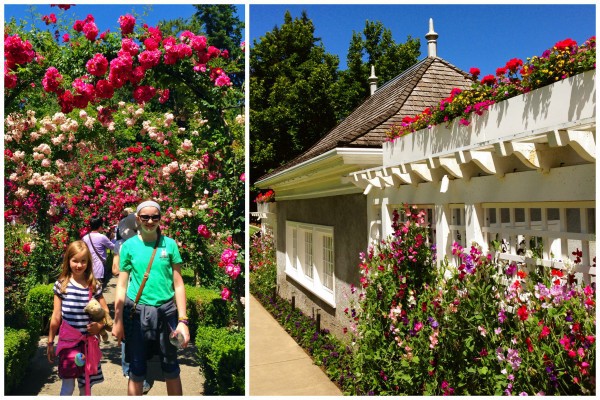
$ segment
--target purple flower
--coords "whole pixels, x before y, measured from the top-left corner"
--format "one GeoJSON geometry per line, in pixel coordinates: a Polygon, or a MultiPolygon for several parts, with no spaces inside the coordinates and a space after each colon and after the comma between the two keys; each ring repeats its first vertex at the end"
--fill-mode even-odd
{"type": "Polygon", "coordinates": [[[469,274],[474,274],[475,270],[475,265],[473,261],[473,258],[469,255],[467,255],[464,260],[465,264],[465,272],[469,274]]]}
{"type": "Polygon", "coordinates": [[[500,323],[504,323],[504,322],[507,318],[505,314],[504,310],[500,310],[500,312],[498,314],[498,319],[500,323]]]}
{"type": "Polygon", "coordinates": [[[434,329],[438,328],[439,324],[433,317],[428,317],[428,321],[431,327],[434,329]]]}

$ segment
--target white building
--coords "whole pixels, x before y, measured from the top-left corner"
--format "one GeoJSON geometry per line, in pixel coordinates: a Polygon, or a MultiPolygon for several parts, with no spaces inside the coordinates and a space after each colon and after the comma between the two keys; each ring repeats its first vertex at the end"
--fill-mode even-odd
{"type": "Polygon", "coordinates": [[[430,24],[428,57],[377,90],[351,114],[309,150],[288,164],[259,180],[256,186],[275,190],[278,203],[267,205],[261,214],[274,231],[277,242],[278,286],[280,295],[289,299],[294,295],[296,304],[308,314],[320,313],[324,325],[338,333],[346,323],[343,311],[348,305],[345,295],[351,284],[358,285],[358,254],[374,241],[391,235],[391,212],[405,204],[414,204],[426,210],[431,227],[431,239],[436,245],[438,261],[449,255],[455,240],[465,246],[475,241],[488,250],[492,241],[503,242],[503,258],[562,268],[562,260],[573,259],[572,252],[578,249],[584,254],[579,269],[585,280],[593,279],[595,261],[596,103],[595,71],[590,71],[496,104],[481,116],[475,116],[468,127],[454,123],[448,127],[442,125],[412,133],[384,144],[384,132],[404,117],[418,114],[426,107],[436,105],[455,87],[470,88],[470,76],[436,55],[436,34],[430,24]]]}

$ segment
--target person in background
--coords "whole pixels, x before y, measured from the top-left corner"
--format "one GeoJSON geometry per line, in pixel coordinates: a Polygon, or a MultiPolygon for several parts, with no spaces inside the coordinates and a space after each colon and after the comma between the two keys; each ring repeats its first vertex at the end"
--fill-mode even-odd
{"type": "Polygon", "coordinates": [[[107,259],[107,250],[114,250],[114,244],[102,233],[103,227],[103,219],[100,217],[92,217],[90,220],[90,230],[82,239],[87,245],[89,247],[92,258],[94,276],[101,284],[103,290],[108,282],[105,278],[105,263],[107,259]]]}

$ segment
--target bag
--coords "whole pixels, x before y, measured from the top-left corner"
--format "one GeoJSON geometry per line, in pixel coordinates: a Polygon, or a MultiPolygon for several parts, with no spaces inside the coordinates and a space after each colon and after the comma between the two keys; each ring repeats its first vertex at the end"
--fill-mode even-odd
{"type": "Polygon", "coordinates": [[[66,348],[60,351],[59,355],[58,374],[61,379],[76,378],[84,374],[84,366],[77,366],[75,362],[75,358],[78,353],[85,354],[85,347],[84,341],[80,341],[78,345],[72,348],[66,348]]]}

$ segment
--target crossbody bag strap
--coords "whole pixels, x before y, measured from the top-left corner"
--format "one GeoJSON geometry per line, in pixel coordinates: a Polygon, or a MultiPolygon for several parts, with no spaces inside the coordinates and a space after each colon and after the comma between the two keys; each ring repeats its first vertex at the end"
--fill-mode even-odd
{"type": "Polygon", "coordinates": [[[139,289],[134,302],[131,315],[133,318],[133,314],[135,314],[137,305],[141,297],[142,292],[144,288],[149,275],[152,264],[155,257],[160,240],[160,232],[158,234],[151,257],[139,289]]]}
{"type": "Polygon", "coordinates": [[[88,235],[90,242],[94,251],[98,257],[98,258],[102,261],[103,265],[106,260],[102,258],[98,251],[97,250],[94,245],[93,240],[91,236],[91,232],[89,232],[88,235]]]}

